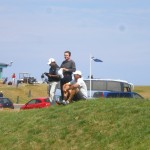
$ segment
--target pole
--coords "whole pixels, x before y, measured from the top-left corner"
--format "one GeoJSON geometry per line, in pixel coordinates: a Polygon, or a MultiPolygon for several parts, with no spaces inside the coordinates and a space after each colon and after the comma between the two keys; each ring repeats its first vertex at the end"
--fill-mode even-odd
{"type": "Polygon", "coordinates": [[[17,100],[16,103],[19,104],[19,96],[17,96],[17,100]]]}
{"type": "Polygon", "coordinates": [[[89,74],[90,82],[90,99],[91,97],[91,73],[92,69],[91,64],[91,58],[92,56],[90,54],[90,76],[89,74]]]}

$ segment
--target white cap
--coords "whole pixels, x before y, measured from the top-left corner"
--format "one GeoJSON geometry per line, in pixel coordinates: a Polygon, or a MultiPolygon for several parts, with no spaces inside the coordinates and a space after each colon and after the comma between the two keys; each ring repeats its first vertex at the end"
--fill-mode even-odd
{"type": "Polygon", "coordinates": [[[73,73],[74,75],[77,74],[81,76],[82,75],[81,71],[78,70],[73,73]]]}
{"type": "Polygon", "coordinates": [[[54,58],[50,58],[48,61],[47,65],[48,63],[48,65],[52,63],[53,62],[55,62],[55,59],[54,58]]]}

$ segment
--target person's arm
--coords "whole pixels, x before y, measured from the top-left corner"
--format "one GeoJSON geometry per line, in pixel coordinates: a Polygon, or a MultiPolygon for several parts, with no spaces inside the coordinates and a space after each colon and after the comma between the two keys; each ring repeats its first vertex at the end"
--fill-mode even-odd
{"type": "Polygon", "coordinates": [[[76,83],[72,85],[71,84],[70,89],[72,89],[79,88],[79,84],[77,83],[76,83]]]}
{"type": "Polygon", "coordinates": [[[75,72],[76,71],[76,67],[75,62],[71,60],[71,68],[68,69],[69,72],[75,72]]]}
{"type": "Polygon", "coordinates": [[[56,74],[54,75],[50,73],[45,73],[47,72],[43,73],[48,77],[52,77],[59,78],[60,77],[57,72],[57,68],[56,70],[56,74]]]}
{"type": "Polygon", "coordinates": [[[68,70],[71,72],[75,72],[76,70],[76,66],[74,61],[72,61],[72,68],[68,70]]]}
{"type": "Polygon", "coordinates": [[[66,84],[64,87],[64,91],[68,91],[74,89],[79,88],[80,85],[77,83],[73,84],[66,84]]]}
{"type": "Polygon", "coordinates": [[[48,72],[48,77],[54,77],[59,78],[59,75],[53,75],[49,73],[48,72]]]}

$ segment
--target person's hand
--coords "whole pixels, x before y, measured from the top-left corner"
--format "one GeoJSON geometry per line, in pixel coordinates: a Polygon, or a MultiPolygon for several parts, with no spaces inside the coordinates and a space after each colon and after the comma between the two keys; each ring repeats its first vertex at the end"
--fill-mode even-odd
{"type": "Polygon", "coordinates": [[[45,72],[44,74],[47,76],[48,76],[48,73],[45,72]]]}
{"type": "Polygon", "coordinates": [[[60,68],[64,71],[68,71],[68,69],[66,68],[60,68]]]}

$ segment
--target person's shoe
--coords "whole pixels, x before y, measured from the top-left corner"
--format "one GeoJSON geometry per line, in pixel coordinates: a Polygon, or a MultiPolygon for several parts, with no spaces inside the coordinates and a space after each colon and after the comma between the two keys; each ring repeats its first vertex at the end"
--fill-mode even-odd
{"type": "Polygon", "coordinates": [[[68,99],[66,102],[68,105],[70,103],[68,99]]]}
{"type": "Polygon", "coordinates": [[[70,103],[68,100],[63,100],[62,103],[64,105],[66,105],[70,103]]]}
{"type": "Polygon", "coordinates": [[[60,100],[56,100],[56,103],[57,105],[61,105],[62,103],[60,100]]]}
{"type": "Polygon", "coordinates": [[[65,100],[64,99],[61,103],[64,105],[66,105],[67,104],[65,100]]]}

